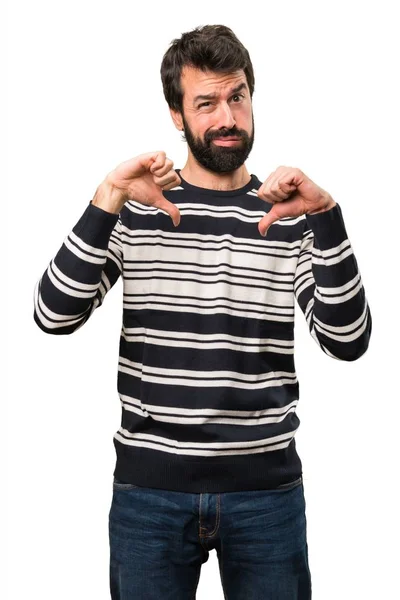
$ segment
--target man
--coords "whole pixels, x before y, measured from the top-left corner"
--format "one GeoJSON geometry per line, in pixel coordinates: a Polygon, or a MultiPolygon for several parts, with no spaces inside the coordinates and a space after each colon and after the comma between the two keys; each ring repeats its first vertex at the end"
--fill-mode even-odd
{"type": "Polygon", "coordinates": [[[227,26],[204,26],[175,39],[164,56],[161,69],[164,92],[176,128],[183,131],[188,144],[188,158],[183,170],[175,169],[163,151],[149,152],[128,160],[109,173],[38,284],[36,292],[35,320],[48,333],[70,334],[84,324],[122,273],[124,284],[124,314],[121,334],[118,388],[122,406],[122,423],[114,437],[117,457],[110,514],[110,583],[112,599],[193,599],[202,567],[212,548],[217,550],[224,596],[229,599],[309,599],[312,593],[307,550],[305,505],[301,463],[296,451],[298,384],[293,361],[294,298],[300,303],[314,338],[324,352],[337,359],[353,361],[367,350],[371,329],[371,318],[358,268],[347,236],[340,209],[332,197],[297,168],[279,167],[263,183],[244,166],[254,141],[252,102],[254,75],[248,52],[227,26]]]}

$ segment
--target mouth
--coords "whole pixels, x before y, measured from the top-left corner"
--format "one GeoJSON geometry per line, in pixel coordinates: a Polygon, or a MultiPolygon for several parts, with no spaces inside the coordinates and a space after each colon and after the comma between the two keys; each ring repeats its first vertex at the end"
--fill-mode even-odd
{"type": "Polygon", "coordinates": [[[216,138],[212,141],[217,145],[222,146],[231,146],[235,145],[241,141],[241,138],[233,137],[226,137],[222,138],[216,138]]]}

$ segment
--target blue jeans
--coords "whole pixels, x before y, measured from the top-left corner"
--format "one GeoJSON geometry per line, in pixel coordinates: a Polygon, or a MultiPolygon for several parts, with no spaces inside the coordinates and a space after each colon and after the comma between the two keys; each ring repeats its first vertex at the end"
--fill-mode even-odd
{"type": "Polygon", "coordinates": [[[304,488],[301,478],[273,490],[215,493],[188,493],[135,486],[114,480],[112,501],[109,517],[110,563],[110,587],[112,600],[194,600],[202,566],[208,559],[210,550],[216,549],[225,600],[309,600],[311,596],[311,579],[308,561],[304,488]]]}

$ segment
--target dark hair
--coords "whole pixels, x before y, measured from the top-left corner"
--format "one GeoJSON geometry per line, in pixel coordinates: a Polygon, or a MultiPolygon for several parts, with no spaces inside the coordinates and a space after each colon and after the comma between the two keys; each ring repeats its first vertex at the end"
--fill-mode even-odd
{"type": "Polygon", "coordinates": [[[182,34],[181,38],[173,40],[170,46],[164,55],[160,70],[164,95],[170,108],[183,113],[183,94],[181,82],[182,67],[187,66],[199,69],[203,71],[210,71],[222,73],[231,73],[242,69],[245,73],[251,97],[253,96],[255,80],[251,60],[247,50],[229,27],[222,25],[207,25],[197,27],[192,31],[182,34]]]}

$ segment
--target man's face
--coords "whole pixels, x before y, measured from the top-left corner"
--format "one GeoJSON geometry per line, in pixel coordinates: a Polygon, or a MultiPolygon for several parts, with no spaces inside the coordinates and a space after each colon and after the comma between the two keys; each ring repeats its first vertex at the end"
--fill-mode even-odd
{"type": "Polygon", "coordinates": [[[209,71],[205,73],[196,69],[185,67],[182,72],[183,102],[183,113],[180,117],[182,126],[184,130],[184,136],[194,157],[202,166],[211,171],[221,173],[234,171],[244,164],[252,148],[254,140],[254,120],[250,95],[246,77],[243,71],[238,71],[232,74],[217,74],[209,71]],[[240,139],[236,141],[228,141],[232,136],[240,139]],[[204,98],[210,94],[214,96],[204,98]],[[220,142],[218,138],[223,138],[220,142]]]}

